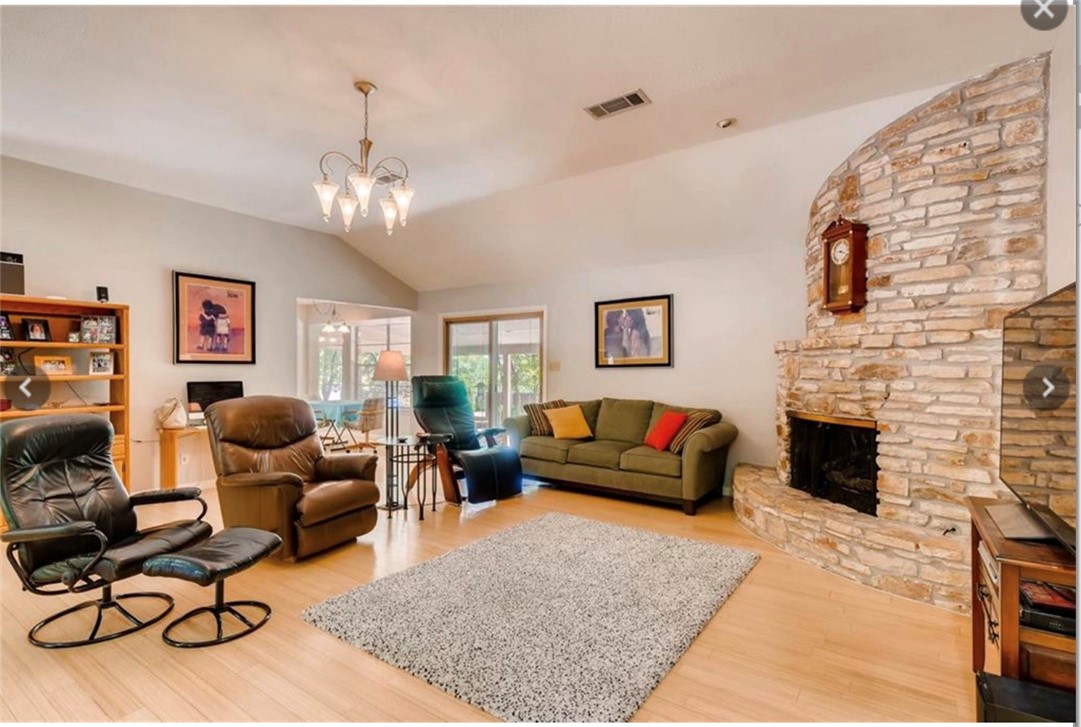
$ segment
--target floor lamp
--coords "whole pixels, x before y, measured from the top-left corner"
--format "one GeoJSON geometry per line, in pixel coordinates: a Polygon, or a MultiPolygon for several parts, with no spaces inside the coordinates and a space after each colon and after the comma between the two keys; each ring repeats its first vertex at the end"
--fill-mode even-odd
{"type": "MultiPolygon", "coordinates": [[[[402,351],[392,350],[385,350],[380,353],[373,376],[373,381],[381,381],[385,383],[386,400],[385,415],[385,441],[396,441],[400,439],[399,426],[399,382],[409,380],[402,351]]],[[[405,505],[398,502],[399,473],[391,458],[394,452],[393,448],[388,446],[387,455],[386,482],[387,486],[386,505],[387,509],[396,509],[405,505]]]]}

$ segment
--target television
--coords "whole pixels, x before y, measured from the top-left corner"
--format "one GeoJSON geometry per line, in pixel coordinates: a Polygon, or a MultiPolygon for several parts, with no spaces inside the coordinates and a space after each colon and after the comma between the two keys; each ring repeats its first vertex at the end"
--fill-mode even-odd
{"type": "Polygon", "coordinates": [[[187,391],[189,422],[200,424],[203,420],[203,413],[209,406],[215,402],[244,396],[243,381],[200,381],[198,382],[187,382],[187,391]]]}
{"type": "MultiPolygon", "coordinates": [[[[1000,477],[1024,507],[1023,516],[1034,526],[1042,529],[1044,539],[1052,536],[1076,554],[1077,417],[1076,410],[1076,334],[1077,316],[1076,287],[1074,283],[1005,317],[1003,327],[1000,439],[1000,477]]],[[[1006,536],[1011,537],[1002,520],[987,508],[1006,536]]],[[[1015,535],[1039,539],[1040,535],[1015,535]]]]}

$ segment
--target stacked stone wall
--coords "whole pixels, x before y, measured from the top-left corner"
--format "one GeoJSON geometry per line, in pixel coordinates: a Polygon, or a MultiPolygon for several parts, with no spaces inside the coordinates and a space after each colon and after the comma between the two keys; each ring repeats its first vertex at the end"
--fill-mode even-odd
{"type": "Polygon", "coordinates": [[[1046,184],[1049,56],[1043,55],[1012,63],[947,90],[874,134],[828,176],[812,203],[805,247],[807,291],[807,338],[777,344],[780,367],[776,407],[779,447],[777,473],[750,468],[738,473],[733,489],[742,522],[790,551],[871,585],[957,610],[968,609],[967,518],[964,497],[1007,497],[998,476],[999,408],[1003,317],[1045,294],[1046,184]],[[877,518],[841,509],[828,520],[789,484],[788,411],[870,418],[878,423],[879,506],[877,518]],[[867,305],[858,313],[835,315],[822,309],[823,252],[820,234],[839,215],[868,224],[867,305]],[[761,494],[779,500],[766,520],[754,508],[771,508],[761,494]]]}

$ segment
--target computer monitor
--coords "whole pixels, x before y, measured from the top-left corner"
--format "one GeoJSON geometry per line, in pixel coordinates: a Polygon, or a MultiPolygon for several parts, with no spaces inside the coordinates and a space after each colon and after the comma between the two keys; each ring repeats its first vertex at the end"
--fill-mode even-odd
{"type": "Polygon", "coordinates": [[[213,403],[228,399],[244,397],[243,382],[239,381],[200,381],[187,383],[187,393],[189,418],[197,421],[202,419],[202,413],[213,403]]]}
{"type": "Polygon", "coordinates": [[[1076,284],[1072,284],[1006,317],[1003,323],[1000,460],[1000,478],[1020,500],[1029,514],[1069,549],[1076,552],[1076,445],[1077,425],[1076,402],[1076,331],[1077,319],[1076,284]]]}

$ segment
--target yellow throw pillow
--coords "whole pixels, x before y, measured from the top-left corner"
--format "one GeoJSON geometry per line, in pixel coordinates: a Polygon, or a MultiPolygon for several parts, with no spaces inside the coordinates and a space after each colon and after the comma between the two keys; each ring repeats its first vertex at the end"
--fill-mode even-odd
{"type": "Polygon", "coordinates": [[[584,439],[591,438],[593,434],[588,425],[579,404],[567,407],[543,410],[544,415],[551,425],[555,439],[584,439]]]}

